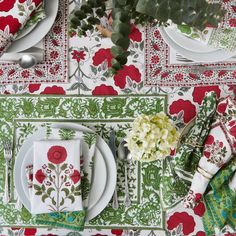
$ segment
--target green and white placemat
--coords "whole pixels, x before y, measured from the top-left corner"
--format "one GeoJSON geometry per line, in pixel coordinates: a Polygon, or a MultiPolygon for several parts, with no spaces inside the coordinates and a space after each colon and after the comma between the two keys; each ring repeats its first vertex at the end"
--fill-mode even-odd
{"type": "MultiPolygon", "coordinates": [[[[166,112],[167,102],[166,96],[157,96],[140,95],[138,96],[97,97],[91,96],[64,96],[0,96],[0,142],[7,138],[11,137],[14,141],[14,152],[13,165],[17,153],[24,142],[27,138],[41,127],[46,125],[49,126],[56,122],[64,122],[81,124],[93,129],[107,141],[109,137],[110,127],[115,128],[117,137],[117,146],[119,141],[125,134],[134,118],[143,113],[148,114],[154,114],[161,111],[166,112]]],[[[118,194],[120,205],[119,210],[113,210],[110,203],[101,214],[89,222],[87,228],[116,228],[165,229],[165,223],[164,213],[161,208],[159,190],[161,168],[161,164],[159,161],[150,163],[132,163],[129,168],[129,179],[130,195],[132,203],[129,208],[125,208],[123,204],[124,190],[124,171],[123,164],[118,161],[118,194]]],[[[4,205],[2,200],[4,185],[4,176],[5,164],[1,142],[0,149],[0,177],[1,181],[0,190],[0,221],[2,226],[15,226],[30,227],[39,226],[35,223],[35,219],[24,207],[18,211],[16,208],[16,195],[14,195],[13,176],[13,170],[11,173],[11,190],[14,197],[10,204],[4,205]]]]}

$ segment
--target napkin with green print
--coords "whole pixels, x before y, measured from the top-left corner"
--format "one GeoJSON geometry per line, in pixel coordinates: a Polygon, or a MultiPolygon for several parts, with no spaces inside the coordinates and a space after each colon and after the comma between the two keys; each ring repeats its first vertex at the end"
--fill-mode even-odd
{"type": "Polygon", "coordinates": [[[210,130],[210,126],[212,122],[213,115],[215,114],[216,106],[216,96],[215,92],[210,92],[206,94],[206,95],[199,109],[195,122],[194,126],[189,130],[173,158],[167,157],[163,162],[162,174],[160,188],[162,206],[165,210],[173,207],[183,199],[186,195],[189,189],[194,174],[198,164],[201,157],[202,150],[202,146],[210,130]]]}
{"type": "Polygon", "coordinates": [[[206,235],[213,235],[217,230],[220,231],[225,225],[229,225],[234,230],[236,226],[236,210],[235,212],[236,206],[236,159],[232,158],[230,162],[217,173],[211,180],[208,186],[206,193],[203,198],[205,204],[206,210],[203,216],[203,222],[204,228],[206,235]]]}
{"type": "Polygon", "coordinates": [[[219,27],[217,28],[207,27],[202,31],[196,29],[187,25],[178,25],[172,24],[170,27],[184,35],[202,43],[213,47],[216,48],[221,48],[225,49],[229,51],[235,51],[236,47],[236,40],[234,40],[236,37],[236,29],[232,28],[227,28],[219,27]]]}
{"type": "MultiPolygon", "coordinates": [[[[81,178],[82,194],[83,206],[84,210],[71,212],[54,212],[47,214],[40,214],[36,216],[36,223],[51,226],[62,227],[75,230],[83,230],[85,220],[86,216],[86,211],[88,207],[89,201],[89,193],[91,188],[93,168],[95,160],[94,158],[97,136],[94,132],[83,132],[71,129],[63,128],[54,128],[48,127],[46,136],[48,140],[70,140],[79,139],[81,142],[81,146],[82,146],[80,155],[78,155],[78,161],[80,161],[81,167],[81,178]]],[[[31,173],[28,166],[27,168],[27,176],[31,176],[31,173]]],[[[29,183],[30,179],[31,178],[27,177],[29,183]]],[[[31,186],[30,184],[27,186],[31,186]]]]}

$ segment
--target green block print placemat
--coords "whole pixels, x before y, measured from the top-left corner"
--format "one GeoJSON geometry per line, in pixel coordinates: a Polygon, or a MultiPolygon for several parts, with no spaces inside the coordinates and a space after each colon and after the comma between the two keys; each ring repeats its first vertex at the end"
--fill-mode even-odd
{"type": "MultiPolygon", "coordinates": [[[[165,96],[140,96],[98,97],[85,96],[81,97],[69,96],[64,97],[56,96],[0,96],[0,143],[3,139],[11,137],[14,138],[14,152],[13,165],[17,153],[26,139],[40,127],[45,126],[49,126],[55,122],[74,122],[85,125],[93,129],[107,141],[109,137],[110,127],[115,127],[117,134],[118,142],[125,134],[134,118],[140,114],[154,114],[161,111],[166,111],[167,104],[167,100],[165,96]]],[[[118,162],[118,193],[120,204],[119,210],[113,210],[110,203],[101,214],[89,222],[86,228],[135,228],[146,229],[144,228],[160,229],[164,229],[164,214],[161,208],[159,196],[159,174],[161,171],[161,163],[157,162],[141,164],[137,163],[133,163],[129,169],[129,183],[132,205],[126,209],[123,204],[124,190],[124,169],[122,163],[118,162]]],[[[0,218],[1,226],[14,226],[31,227],[35,226],[40,227],[35,223],[35,219],[24,207],[20,210],[16,210],[16,196],[14,195],[13,176],[13,170],[11,173],[11,190],[13,198],[10,204],[4,205],[2,200],[4,185],[4,179],[3,179],[5,167],[2,146],[1,144],[0,157],[0,176],[1,180],[0,191],[0,218]]]]}

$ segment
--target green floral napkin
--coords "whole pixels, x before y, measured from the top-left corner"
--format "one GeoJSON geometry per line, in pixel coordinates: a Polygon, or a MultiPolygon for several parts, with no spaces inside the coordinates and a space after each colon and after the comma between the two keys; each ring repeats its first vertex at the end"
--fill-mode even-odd
{"type": "Polygon", "coordinates": [[[198,41],[199,41],[204,44],[211,46],[215,48],[221,48],[226,49],[229,51],[235,51],[236,47],[236,40],[234,40],[236,37],[236,29],[230,28],[215,28],[207,27],[202,31],[200,31],[187,25],[172,25],[170,26],[180,32],[186,36],[198,41]]]}
{"type": "MultiPolygon", "coordinates": [[[[67,140],[80,139],[82,144],[82,151],[80,159],[81,165],[81,176],[82,194],[83,204],[84,210],[80,211],[70,212],[55,212],[47,214],[43,214],[37,215],[36,220],[37,223],[47,225],[67,228],[77,230],[83,230],[85,220],[86,216],[86,209],[88,208],[89,198],[89,193],[91,185],[94,162],[94,158],[97,136],[95,133],[89,132],[85,132],[77,131],[72,129],[58,128],[50,128],[50,126],[47,130],[47,139],[54,140],[67,140]]],[[[79,156],[78,159],[79,162],[79,156]]]]}
{"type": "Polygon", "coordinates": [[[31,17],[24,26],[24,28],[18,32],[19,37],[21,33],[25,30],[29,28],[34,25],[36,25],[41,21],[46,18],[45,5],[44,1],[43,4],[37,9],[36,10],[32,15],[31,17]]]}
{"type": "Polygon", "coordinates": [[[207,135],[210,129],[211,121],[216,109],[216,94],[213,92],[209,92],[205,97],[199,109],[196,119],[195,124],[190,130],[184,139],[183,143],[181,145],[178,149],[176,154],[173,158],[167,157],[163,162],[162,175],[160,188],[162,207],[166,209],[173,207],[185,197],[189,189],[191,182],[199,161],[201,157],[202,146],[207,135]]]}
{"type": "Polygon", "coordinates": [[[221,229],[226,225],[228,225],[235,229],[236,223],[236,163],[236,159],[232,158],[230,162],[213,177],[208,186],[207,192],[204,196],[204,201],[206,208],[205,214],[203,216],[203,221],[205,232],[208,236],[215,234],[216,228],[221,229]]]}

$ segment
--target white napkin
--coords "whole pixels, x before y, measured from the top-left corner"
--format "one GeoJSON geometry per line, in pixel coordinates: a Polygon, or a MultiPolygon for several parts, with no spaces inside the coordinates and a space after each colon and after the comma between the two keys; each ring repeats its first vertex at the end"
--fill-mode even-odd
{"type": "MultiPolygon", "coordinates": [[[[236,106],[235,102],[229,96],[223,100],[217,105],[216,120],[213,124],[209,134],[206,140],[204,145],[203,154],[201,158],[196,172],[194,175],[192,183],[189,192],[187,196],[184,200],[184,206],[187,208],[194,208],[198,204],[202,197],[206,189],[211,178],[216,174],[218,170],[232,158],[236,151],[236,106]]],[[[232,185],[233,187],[235,183],[233,181],[232,185]]]]}
{"type": "Polygon", "coordinates": [[[34,142],[34,151],[33,174],[34,172],[33,181],[33,186],[31,198],[31,213],[36,214],[56,212],[63,212],[78,211],[83,209],[81,192],[80,159],[80,155],[81,149],[80,144],[80,140],[76,139],[74,140],[46,140],[34,142]]]}

